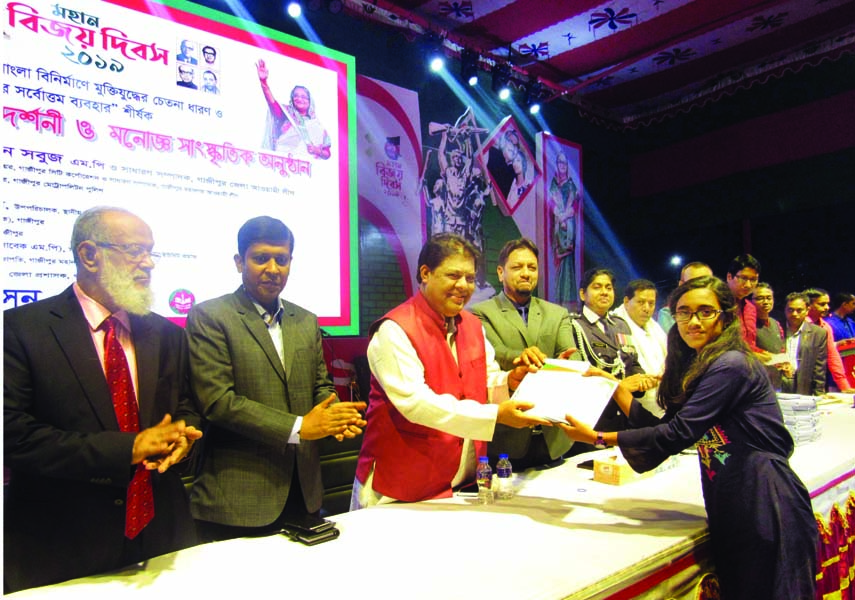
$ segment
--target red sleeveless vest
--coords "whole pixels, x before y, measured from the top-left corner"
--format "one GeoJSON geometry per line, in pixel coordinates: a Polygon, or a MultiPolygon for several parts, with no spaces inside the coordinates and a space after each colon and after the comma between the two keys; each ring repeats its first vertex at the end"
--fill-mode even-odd
{"type": "MultiPolygon", "coordinates": [[[[372,375],[366,428],[357,466],[356,478],[364,484],[374,464],[373,490],[402,501],[413,502],[452,495],[451,482],[460,464],[463,439],[431,428],[412,423],[402,416],[388,398],[377,380],[372,375]]],[[[487,402],[485,346],[481,323],[473,314],[461,311],[456,337],[457,363],[447,343],[445,320],[428,305],[420,291],[411,298],[388,313],[370,327],[372,336],[384,319],[390,319],[399,325],[407,335],[424,367],[426,384],[437,393],[449,393],[460,399],[475,400],[483,404],[487,402]]],[[[483,454],[485,446],[484,442],[476,442],[476,453],[483,454]]]]}

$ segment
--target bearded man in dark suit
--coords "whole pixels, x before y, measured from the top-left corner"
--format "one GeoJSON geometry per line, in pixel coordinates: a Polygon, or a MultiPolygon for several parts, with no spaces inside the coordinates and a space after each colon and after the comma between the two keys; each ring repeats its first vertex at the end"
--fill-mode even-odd
{"type": "Polygon", "coordinates": [[[77,271],[75,283],[59,295],[4,312],[4,461],[11,472],[4,503],[4,589],[9,592],[108,571],[195,544],[195,534],[183,482],[171,466],[186,456],[194,441],[201,437],[198,412],[190,394],[186,344],[180,328],[150,311],[152,298],[149,286],[155,257],[152,231],[140,218],[123,209],[100,207],[83,212],[75,222],[71,246],[77,271]],[[121,363],[124,376],[118,384],[109,366],[121,363]]]}
{"type": "MultiPolygon", "coordinates": [[[[487,338],[495,350],[497,362],[503,370],[511,370],[520,363],[542,367],[546,358],[573,358],[581,360],[573,339],[569,313],[564,307],[532,295],[537,289],[539,270],[538,259],[539,251],[534,242],[526,238],[509,240],[499,252],[497,274],[504,290],[494,297],[471,306],[471,311],[482,321],[487,338]]],[[[514,428],[497,423],[493,439],[488,445],[488,453],[491,459],[506,452],[517,470],[550,463],[559,459],[569,450],[573,442],[557,427],[514,428]]]]}

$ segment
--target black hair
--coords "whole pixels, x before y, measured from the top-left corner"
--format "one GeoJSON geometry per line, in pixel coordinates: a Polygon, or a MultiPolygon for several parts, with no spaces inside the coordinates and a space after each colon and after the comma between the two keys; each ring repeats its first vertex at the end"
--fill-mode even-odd
{"type": "Polygon", "coordinates": [[[447,257],[458,254],[468,254],[476,263],[481,254],[472,243],[460,235],[452,233],[441,233],[433,236],[426,242],[419,253],[416,277],[416,283],[421,285],[421,266],[425,265],[432,271],[437,268],[447,257]]]}
{"type": "Polygon", "coordinates": [[[623,293],[625,298],[630,299],[634,298],[636,292],[648,290],[652,290],[656,291],[656,286],[652,281],[645,279],[636,279],[629,282],[625,288],[623,293]]]}
{"type": "Polygon", "coordinates": [[[251,245],[258,242],[279,243],[287,243],[292,255],[294,251],[294,239],[293,232],[281,221],[269,216],[259,216],[246,221],[239,230],[237,237],[239,256],[244,257],[246,252],[251,245]]]}
{"type": "Polygon", "coordinates": [[[717,277],[704,276],[689,280],[674,290],[669,297],[669,305],[672,315],[676,314],[677,303],[683,295],[692,290],[705,288],[711,290],[716,297],[722,312],[718,318],[722,320],[722,331],[718,338],[709,342],[698,352],[687,345],[680,335],[678,323],[669,330],[665,367],[658,394],[658,404],[667,410],[680,406],[695,389],[701,377],[715,360],[728,351],[735,350],[744,353],[752,366],[762,367],[749,348],[742,336],[741,325],[737,315],[738,303],[726,283],[717,277]]]}
{"type": "Polygon", "coordinates": [[[593,268],[584,272],[580,284],[580,289],[586,289],[598,275],[605,275],[609,277],[613,286],[615,283],[615,275],[612,270],[605,268],[593,268]]]}
{"type": "Polygon", "coordinates": [[[746,268],[750,268],[756,271],[759,277],[761,270],[760,262],[750,254],[744,254],[736,257],[732,260],[726,273],[734,277],[740,271],[746,268]]]}
{"type": "Polygon", "coordinates": [[[514,239],[505,243],[499,253],[498,262],[498,266],[504,266],[507,261],[510,254],[517,249],[529,249],[538,259],[539,255],[539,251],[535,243],[529,239],[524,237],[522,238],[514,239]]]}

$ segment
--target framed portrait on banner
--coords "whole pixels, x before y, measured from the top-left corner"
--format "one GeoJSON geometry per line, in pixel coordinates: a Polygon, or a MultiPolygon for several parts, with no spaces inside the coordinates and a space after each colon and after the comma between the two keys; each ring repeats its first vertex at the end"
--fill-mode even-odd
{"type": "Polygon", "coordinates": [[[532,193],[540,178],[540,170],[529,147],[521,134],[520,130],[512,116],[508,116],[500,122],[484,143],[479,151],[479,159],[494,191],[500,208],[505,216],[511,216],[527,197],[536,197],[532,193]]]}
{"type": "Polygon", "coordinates": [[[543,238],[539,240],[543,253],[541,264],[546,298],[551,301],[575,309],[583,261],[583,215],[582,146],[542,131],[536,135],[536,151],[543,174],[542,192],[543,238]]]}

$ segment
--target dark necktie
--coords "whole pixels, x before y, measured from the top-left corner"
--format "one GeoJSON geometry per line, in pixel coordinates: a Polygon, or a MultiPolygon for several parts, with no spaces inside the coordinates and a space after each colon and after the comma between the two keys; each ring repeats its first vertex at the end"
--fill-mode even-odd
{"type": "Polygon", "coordinates": [[[610,322],[607,317],[602,317],[600,320],[603,326],[604,333],[608,338],[613,339],[613,329],[610,322]]]}
{"type": "Polygon", "coordinates": [[[518,306],[517,309],[523,321],[523,322],[527,324],[528,308],[528,306],[518,306]]]}
{"type": "Polygon", "coordinates": [[[447,335],[449,335],[453,338],[456,334],[457,328],[455,318],[451,317],[446,317],[445,321],[446,325],[446,331],[447,335]]]}
{"type": "MultiPolygon", "coordinates": [[[[107,383],[109,387],[118,424],[122,432],[138,432],[140,428],[138,407],[126,355],[116,335],[118,320],[111,316],[104,321],[101,327],[105,332],[104,345],[107,383]]],[[[154,516],[154,505],[150,474],[142,464],[138,464],[127,491],[125,536],[133,540],[154,516]]]]}

